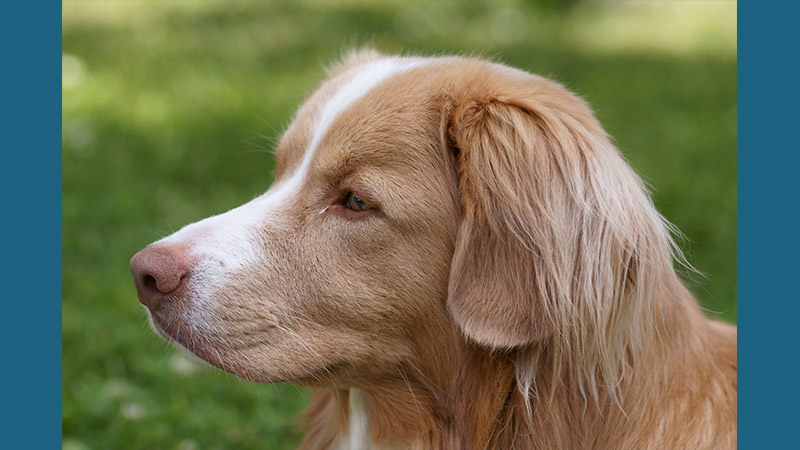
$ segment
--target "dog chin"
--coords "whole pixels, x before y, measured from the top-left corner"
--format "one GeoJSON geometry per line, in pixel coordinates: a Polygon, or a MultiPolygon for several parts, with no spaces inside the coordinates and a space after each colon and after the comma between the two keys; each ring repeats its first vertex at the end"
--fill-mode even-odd
{"type": "Polygon", "coordinates": [[[185,355],[192,360],[227,372],[246,380],[258,383],[270,383],[287,382],[302,386],[313,387],[329,385],[337,379],[337,374],[347,365],[343,362],[337,362],[317,367],[281,368],[268,365],[257,367],[244,366],[239,362],[250,360],[238,350],[224,349],[214,345],[210,338],[206,336],[193,334],[189,331],[193,328],[183,320],[171,318],[167,323],[159,314],[153,314],[148,309],[148,319],[153,330],[176,347],[185,355]]]}
{"type": "Polygon", "coordinates": [[[214,346],[208,338],[193,331],[193,327],[183,319],[172,317],[165,319],[160,312],[154,313],[148,311],[148,316],[151,328],[193,360],[238,375],[235,369],[234,359],[229,352],[224,352],[214,346]]]}

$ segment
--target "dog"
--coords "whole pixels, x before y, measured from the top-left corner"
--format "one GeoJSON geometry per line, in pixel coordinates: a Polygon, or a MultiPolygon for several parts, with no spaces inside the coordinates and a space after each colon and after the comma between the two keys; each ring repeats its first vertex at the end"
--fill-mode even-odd
{"type": "Polygon", "coordinates": [[[613,145],[585,102],[556,82],[494,62],[472,57],[397,57],[362,48],[345,55],[303,105],[277,145],[274,183],[266,193],[231,211],[192,224],[136,253],[130,263],[139,299],[147,307],[152,326],[167,339],[222,370],[259,383],[287,382],[313,388],[312,402],[305,413],[307,432],[301,448],[556,449],[736,448],[737,357],[736,327],[707,319],[672,267],[684,260],[672,237],[676,230],[657,212],[643,183],[613,145]]]}

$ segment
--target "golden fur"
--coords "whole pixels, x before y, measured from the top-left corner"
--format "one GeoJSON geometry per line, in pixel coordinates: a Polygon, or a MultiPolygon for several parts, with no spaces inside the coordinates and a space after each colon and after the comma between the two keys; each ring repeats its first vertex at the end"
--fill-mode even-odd
{"type": "MultiPolygon", "coordinates": [[[[254,229],[267,261],[226,274],[213,303],[163,304],[151,313],[157,329],[213,364],[245,378],[263,382],[288,381],[314,388],[314,399],[305,414],[308,431],[302,449],[327,449],[363,443],[376,448],[556,449],[736,448],[736,328],[706,319],[672,267],[683,260],[671,237],[673,229],[656,211],[642,183],[611,142],[586,103],[553,81],[475,58],[434,58],[386,78],[339,114],[316,148],[307,174],[289,201],[275,206],[274,218],[254,229]],[[370,208],[354,213],[341,199],[356,191],[370,208]]],[[[290,182],[301,165],[325,104],[365,65],[392,58],[367,50],[353,53],[329,71],[330,79],[305,102],[277,148],[276,187],[290,182]]],[[[208,233],[193,232],[153,246],[193,246],[208,233]]],[[[180,298],[191,299],[205,289],[189,280],[180,298]]]]}

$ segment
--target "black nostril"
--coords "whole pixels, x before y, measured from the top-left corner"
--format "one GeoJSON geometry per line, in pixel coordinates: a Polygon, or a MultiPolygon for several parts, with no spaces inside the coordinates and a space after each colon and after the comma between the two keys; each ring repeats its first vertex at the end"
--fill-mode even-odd
{"type": "Polygon", "coordinates": [[[146,290],[148,290],[152,292],[159,292],[156,279],[151,275],[147,274],[143,277],[143,284],[146,290]]]}

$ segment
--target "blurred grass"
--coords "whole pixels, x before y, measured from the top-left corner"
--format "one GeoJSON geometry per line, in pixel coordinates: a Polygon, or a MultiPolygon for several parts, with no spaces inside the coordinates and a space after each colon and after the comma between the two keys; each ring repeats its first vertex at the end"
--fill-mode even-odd
{"type": "Polygon", "coordinates": [[[273,161],[268,151],[306,92],[322,78],[323,68],[351,46],[370,43],[387,52],[486,54],[515,66],[555,78],[586,98],[635,169],[652,185],[659,209],[684,232],[690,261],[707,276],[690,284],[710,315],[736,321],[736,2],[569,2],[570,8],[553,1],[535,4],[519,2],[405,3],[401,6],[378,2],[257,3],[237,2],[68,2],[63,3],[62,111],[63,207],[63,448],[141,449],[288,448],[297,445],[300,434],[295,417],[307,400],[307,392],[288,385],[255,385],[190,361],[153,334],[137,301],[127,266],[130,255],[150,242],[185,224],[241,204],[269,187],[273,161]]]}

